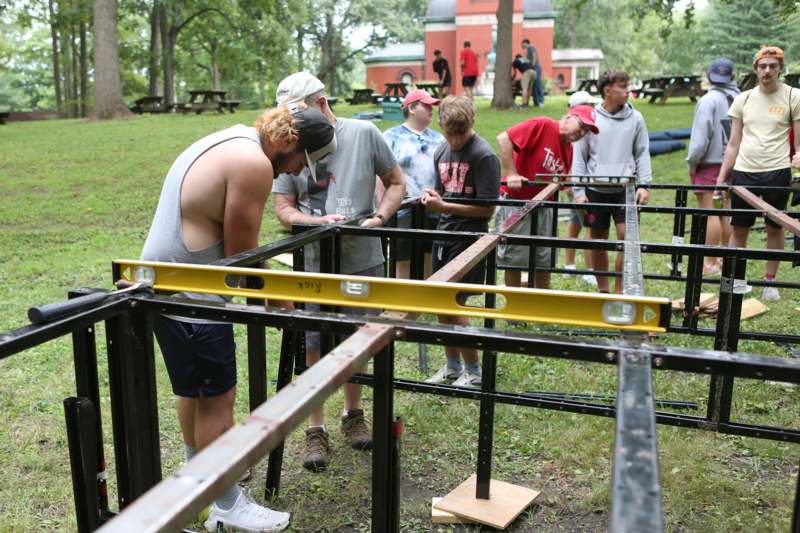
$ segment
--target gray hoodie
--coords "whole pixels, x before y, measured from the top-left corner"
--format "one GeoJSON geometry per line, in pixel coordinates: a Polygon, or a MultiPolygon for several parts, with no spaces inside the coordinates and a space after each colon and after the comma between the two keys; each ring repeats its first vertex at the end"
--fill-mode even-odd
{"type": "Polygon", "coordinates": [[[689,149],[687,159],[690,169],[694,169],[700,164],[718,164],[722,163],[730,129],[729,124],[727,129],[723,128],[723,120],[728,120],[727,116],[729,107],[733,100],[740,92],[737,86],[733,83],[713,85],[697,104],[691,134],[689,149]]]}
{"type": "MultiPolygon", "coordinates": [[[[576,175],[605,176],[637,176],[637,184],[650,184],[652,176],[649,148],[649,140],[647,128],[643,116],[627,102],[620,111],[612,114],[600,105],[596,107],[596,124],[599,130],[598,135],[588,135],[573,144],[573,160],[571,173],[576,175]]],[[[593,190],[610,193],[622,191],[623,187],[605,187],[596,189],[592,186],[593,190]]],[[[575,187],[574,192],[576,198],[586,193],[583,187],[575,187]]]]}

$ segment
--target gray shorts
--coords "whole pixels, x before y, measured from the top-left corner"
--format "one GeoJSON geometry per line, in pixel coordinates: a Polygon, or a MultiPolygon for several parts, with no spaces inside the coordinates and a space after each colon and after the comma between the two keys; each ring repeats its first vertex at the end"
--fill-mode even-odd
{"type": "MultiPolygon", "coordinates": [[[[305,335],[306,351],[319,352],[321,348],[321,333],[318,331],[307,331],[305,335]]],[[[339,307],[341,313],[363,316],[376,316],[383,312],[379,309],[352,307],[339,307]]],[[[382,263],[373,267],[352,274],[352,275],[384,278],[384,264],[382,263]]],[[[307,303],[304,308],[309,311],[320,311],[320,304],[307,303]]]]}
{"type": "MultiPolygon", "coordinates": [[[[527,268],[529,263],[529,246],[499,244],[497,251],[497,268],[514,267],[527,268]]],[[[550,236],[552,231],[553,217],[552,208],[536,208],[537,222],[537,236],[550,236]]],[[[551,247],[535,247],[535,267],[540,268],[546,268],[550,266],[551,258],[551,247]]],[[[513,206],[499,206],[496,213],[496,227],[501,225],[517,208],[513,206]]],[[[529,216],[511,233],[517,235],[531,235],[531,216],[529,216]]]]}
{"type": "Polygon", "coordinates": [[[570,218],[569,223],[577,225],[583,227],[584,225],[584,218],[583,213],[586,212],[582,210],[570,209],[570,218]]]}

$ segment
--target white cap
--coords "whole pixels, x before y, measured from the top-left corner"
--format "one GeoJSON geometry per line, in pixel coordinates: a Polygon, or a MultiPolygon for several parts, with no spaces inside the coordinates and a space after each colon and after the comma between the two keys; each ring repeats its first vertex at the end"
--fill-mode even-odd
{"type": "Polygon", "coordinates": [[[588,92],[584,90],[580,90],[582,91],[577,91],[571,95],[568,101],[568,105],[570,108],[579,105],[595,105],[603,101],[601,98],[593,96],[588,92]]]}
{"type": "Polygon", "coordinates": [[[276,100],[278,105],[287,105],[302,102],[305,98],[323,90],[325,86],[320,80],[309,72],[304,71],[295,73],[283,79],[278,86],[276,93],[276,100]]]}

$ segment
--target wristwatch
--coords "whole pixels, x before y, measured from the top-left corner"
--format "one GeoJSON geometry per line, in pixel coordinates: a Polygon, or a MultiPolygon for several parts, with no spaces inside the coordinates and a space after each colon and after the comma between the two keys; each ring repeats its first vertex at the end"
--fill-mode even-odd
{"type": "Polygon", "coordinates": [[[377,212],[375,212],[370,216],[373,218],[379,218],[381,221],[381,225],[385,225],[386,221],[386,217],[383,215],[377,212]]]}

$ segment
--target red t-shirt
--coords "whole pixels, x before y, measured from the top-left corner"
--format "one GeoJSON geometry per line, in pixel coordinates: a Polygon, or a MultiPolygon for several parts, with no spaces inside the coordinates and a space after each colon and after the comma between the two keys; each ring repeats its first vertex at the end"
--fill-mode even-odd
{"type": "Polygon", "coordinates": [[[460,59],[463,63],[462,76],[478,76],[477,56],[474,51],[470,48],[464,48],[460,53],[460,59]]]}
{"type": "MultiPolygon", "coordinates": [[[[547,117],[536,117],[513,126],[506,131],[514,147],[514,163],[520,175],[530,180],[536,180],[536,174],[563,174],[569,171],[572,161],[572,146],[570,142],[563,143],[560,138],[558,121],[547,117]]],[[[543,189],[544,185],[534,185],[524,186],[520,189],[510,189],[503,185],[500,191],[513,199],[530,199],[543,189]]]]}

